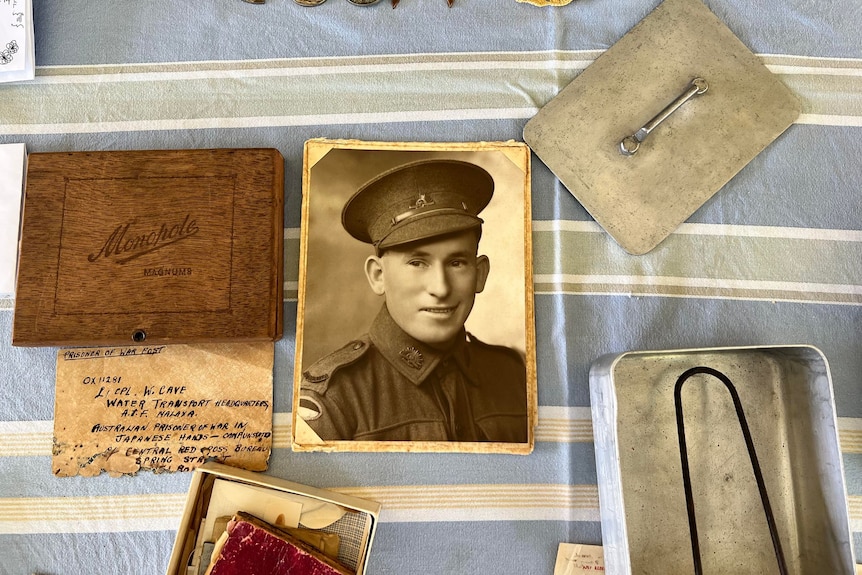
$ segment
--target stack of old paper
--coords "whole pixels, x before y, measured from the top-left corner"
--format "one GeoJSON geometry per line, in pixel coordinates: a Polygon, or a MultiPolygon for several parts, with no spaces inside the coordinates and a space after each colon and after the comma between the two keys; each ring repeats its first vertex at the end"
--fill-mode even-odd
{"type": "Polygon", "coordinates": [[[34,79],[35,73],[34,30],[32,12],[32,0],[0,0],[0,82],[12,82],[34,79]]]}
{"type": "MultiPolygon", "coordinates": [[[[26,154],[25,143],[0,145],[0,298],[14,296],[18,247],[20,217],[26,154]]],[[[0,6],[4,6],[5,0],[0,0],[0,6]]]]}

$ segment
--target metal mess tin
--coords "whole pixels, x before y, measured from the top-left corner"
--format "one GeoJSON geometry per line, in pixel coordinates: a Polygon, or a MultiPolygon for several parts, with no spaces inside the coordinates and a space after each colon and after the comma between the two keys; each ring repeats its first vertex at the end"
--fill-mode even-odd
{"type": "Polygon", "coordinates": [[[640,351],[604,356],[593,363],[590,373],[591,398],[605,564],[608,575],[669,573],[720,574],[752,573],[853,575],[854,567],[852,539],[831,379],[825,356],[813,346],[768,346],[660,351],[640,351]]]}

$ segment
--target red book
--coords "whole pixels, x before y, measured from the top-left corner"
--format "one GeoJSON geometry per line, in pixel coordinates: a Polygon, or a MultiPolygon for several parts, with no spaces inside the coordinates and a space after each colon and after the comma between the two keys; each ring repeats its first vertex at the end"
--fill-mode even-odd
{"type": "Polygon", "coordinates": [[[223,536],[219,541],[206,575],[316,575],[355,575],[352,571],[274,526],[244,512],[238,512],[227,525],[226,538],[223,536]]]}

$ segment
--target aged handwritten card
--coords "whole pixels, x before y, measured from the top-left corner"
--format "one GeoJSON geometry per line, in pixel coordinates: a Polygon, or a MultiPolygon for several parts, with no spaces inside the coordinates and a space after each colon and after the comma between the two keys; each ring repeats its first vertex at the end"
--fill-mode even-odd
{"type": "Polygon", "coordinates": [[[272,443],[272,378],[274,347],[272,342],[249,343],[107,347],[63,349],[58,352],[54,426],[53,471],[58,476],[93,476],[105,471],[112,475],[133,474],[140,470],[167,471],[188,471],[211,459],[237,467],[255,471],[266,470],[272,443]]]}
{"type": "Polygon", "coordinates": [[[554,575],[574,575],[584,573],[604,573],[603,548],[599,546],[565,543],[559,543],[558,552],[555,565],[554,575]]]}

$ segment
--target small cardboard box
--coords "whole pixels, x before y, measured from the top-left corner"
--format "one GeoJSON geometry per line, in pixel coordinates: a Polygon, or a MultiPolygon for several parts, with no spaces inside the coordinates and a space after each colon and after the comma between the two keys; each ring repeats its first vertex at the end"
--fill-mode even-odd
{"type": "Polygon", "coordinates": [[[215,149],[49,153],[30,153],[27,169],[12,345],[37,346],[41,345],[80,346],[277,340],[283,332],[283,157],[276,149],[215,149]]]}
{"type": "MultiPolygon", "coordinates": [[[[211,505],[217,505],[213,498],[214,486],[217,480],[226,482],[233,486],[247,487],[249,496],[266,499],[299,497],[313,500],[311,504],[335,505],[346,511],[340,519],[320,529],[321,533],[337,533],[341,540],[338,561],[359,575],[364,575],[378,519],[380,504],[351,496],[295,483],[285,480],[216,463],[207,463],[195,470],[191,483],[187,500],[167,569],[167,575],[197,575],[199,567],[189,570],[189,564],[199,564],[199,546],[203,539],[201,532],[211,505]]],[[[250,511],[245,508],[232,511],[250,511]]]]}

